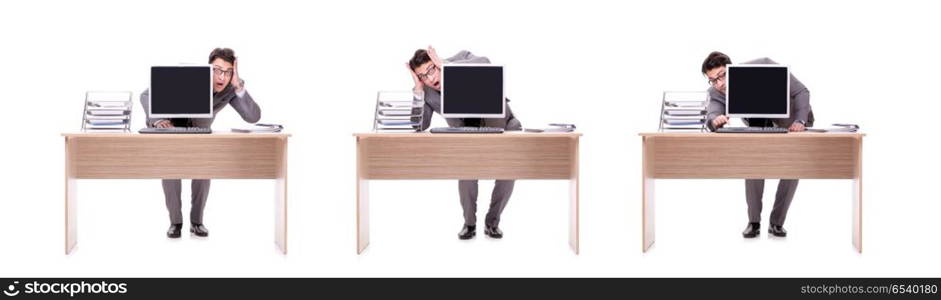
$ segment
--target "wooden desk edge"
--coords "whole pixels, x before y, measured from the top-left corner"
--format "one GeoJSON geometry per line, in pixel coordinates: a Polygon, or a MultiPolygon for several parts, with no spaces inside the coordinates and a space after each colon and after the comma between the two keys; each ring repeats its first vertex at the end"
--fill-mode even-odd
{"type": "Polygon", "coordinates": [[[537,137],[579,137],[583,134],[579,132],[557,133],[543,133],[521,132],[514,132],[506,132],[502,134],[493,134],[489,133],[485,134],[476,133],[442,134],[425,132],[415,133],[353,133],[353,137],[425,137],[434,136],[463,137],[481,137],[504,136],[514,136],[537,137]]]}
{"type": "Polygon", "coordinates": [[[697,137],[708,136],[712,137],[717,136],[734,136],[765,137],[773,136],[774,137],[834,137],[847,136],[860,138],[866,136],[866,134],[858,132],[854,133],[844,132],[829,132],[825,133],[817,132],[793,132],[785,134],[775,133],[758,133],[736,134],[721,134],[709,132],[695,133],[671,132],[643,132],[638,134],[638,136],[647,137],[697,137]]]}
{"type": "Polygon", "coordinates": [[[64,137],[140,137],[144,138],[161,137],[194,138],[202,137],[223,138],[244,138],[248,137],[253,138],[290,137],[293,135],[289,133],[246,133],[224,132],[216,132],[209,134],[142,134],[134,132],[97,133],[67,132],[60,135],[64,137]]]}

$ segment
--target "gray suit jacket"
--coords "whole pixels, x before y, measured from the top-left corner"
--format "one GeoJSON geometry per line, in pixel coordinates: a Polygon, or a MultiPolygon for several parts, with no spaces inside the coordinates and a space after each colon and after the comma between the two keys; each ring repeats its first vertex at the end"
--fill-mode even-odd
{"type": "MultiPolygon", "coordinates": [[[[421,129],[423,131],[430,127],[431,119],[434,112],[441,113],[441,95],[439,91],[429,87],[424,87],[423,91],[425,104],[423,110],[421,129]]],[[[522,130],[521,124],[515,117],[508,104],[509,100],[507,98],[507,104],[505,108],[506,113],[504,118],[486,118],[481,120],[481,127],[491,127],[502,128],[506,130],[522,130]]],[[[445,63],[453,63],[457,64],[464,63],[490,63],[489,59],[485,57],[479,57],[466,50],[463,50],[455,55],[444,60],[445,63]]],[[[465,119],[459,118],[447,118],[446,121],[450,127],[460,127],[465,126],[465,119]]]]}
{"type": "MultiPolygon", "coordinates": [[[[246,90],[242,98],[238,96],[231,84],[218,93],[213,93],[213,118],[196,118],[190,119],[186,118],[169,120],[177,127],[197,127],[210,128],[218,112],[223,109],[226,105],[231,105],[239,114],[245,122],[254,123],[259,122],[261,115],[260,108],[246,90]]],[[[140,94],[140,99],[143,109],[147,115],[146,122],[146,127],[153,127],[155,123],[165,119],[155,118],[150,118],[149,101],[149,88],[140,94]]],[[[244,79],[242,82],[244,87],[244,79]]]]}
{"type": "MultiPolygon", "coordinates": [[[[808,89],[792,73],[790,76],[790,94],[791,98],[790,105],[791,118],[770,119],[776,127],[787,128],[797,120],[801,120],[805,121],[805,126],[809,127],[813,126],[814,118],[810,103],[810,94],[808,89]]],[[[725,114],[726,108],[726,95],[720,92],[712,86],[708,90],[709,100],[707,107],[707,126],[712,132],[716,129],[712,124],[712,120],[718,116],[725,114]]],[[[778,64],[769,58],[761,58],[754,60],[743,63],[744,64],[778,64]]],[[[744,123],[749,125],[749,119],[743,119],[744,123]]]]}

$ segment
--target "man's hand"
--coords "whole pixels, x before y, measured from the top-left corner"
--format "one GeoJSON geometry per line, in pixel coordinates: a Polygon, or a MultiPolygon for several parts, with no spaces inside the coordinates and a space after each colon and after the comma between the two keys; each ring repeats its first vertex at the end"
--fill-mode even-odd
{"type": "Polygon", "coordinates": [[[174,126],[172,124],[170,120],[160,120],[154,124],[154,127],[159,128],[173,128],[174,126]]]}
{"type": "Polygon", "coordinates": [[[443,62],[437,54],[435,49],[431,46],[429,44],[427,51],[428,54],[432,62],[438,69],[438,70],[442,70],[442,68],[443,62]]]}
{"type": "Polygon", "coordinates": [[[718,116],[712,120],[712,124],[714,128],[720,128],[722,127],[729,122],[729,118],[725,115],[722,115],[718,116]]]}
{"type": "Polygon", "coordinates": [[[239,75],[238,70],[238,59],[236,58],[233,63],[232,74],[232,78],[230,79],[230,83],[237,92],[241,92],[243,88],[242,85],[239,75]]]}
{"type": "Polygon", "coordinates": [[[805,129],[805,125],[800,123],[801,122],[795,122],[787,129],[792,132],[797,132],[804,131],[805,129]]]}
{"type": "Polygon", "coordinates": [[[406,62],[405,65],[409,72],[414,82],[414,86],[413,91],[417,92],[422,91],[423,91],[424,84],[423,83],[419,77],[411,67],[410,64],[406,62]]]}

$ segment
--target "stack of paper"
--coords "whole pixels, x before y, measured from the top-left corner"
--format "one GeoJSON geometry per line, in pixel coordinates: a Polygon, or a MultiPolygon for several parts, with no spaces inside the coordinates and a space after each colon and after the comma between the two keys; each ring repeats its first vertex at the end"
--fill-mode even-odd
{"type": "Polygon", "coordinates": [[[707,92],[700,92],[664,91],[663,96],[659,130],[666,132],[672,131],[685,132],[701,132],[705,130],[705,120],[707,92]]]}
{"type": "Polygon", "coordinates": [[[85,131],[130,131],[130,126],[132,103],[131,99],[132,97],[132,92],[87,92],[86,95],[82,129],[85,131]]]}
{"type": "Polygon", "coordinates": [[[237,128],[232,128],[232,132],[247,133],[275,133],[283,131],[283,126],[278,124],[271,124],[257,123],[248,126],[237,128]]]}
{"type": "Polygon", "coordinates": [[[374,123],[373,124],[373,130],[377,132],[415,132],[421,130],[422,116],[424,105],[424,100],[410,91],[379,91],[377,96],[374,123]]]}
{"type": "Polygon", "coordinates": [[[576,127],[574,124],[562,123],[551,123],[545,128],[527,128],[523,130],[526,132],[535,132],[556,133],[560,133],[571,132],[575,131],[576,127]]]}
{"type": "Polygon", "coordinates": [[[853,133],[858,131],[860,127],[856,124],[834,123],[836,124],[832,124],[832,127],[826,128],[808,128],[807,131],[818,132],[842,132],[853,133]]]}

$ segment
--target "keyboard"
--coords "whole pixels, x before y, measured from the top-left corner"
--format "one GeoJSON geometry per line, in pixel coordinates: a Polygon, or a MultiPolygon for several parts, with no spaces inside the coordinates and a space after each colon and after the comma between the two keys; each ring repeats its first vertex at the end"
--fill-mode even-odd
{"type": "Polygon", "coordinates": [[[504,128],[489,127],[437,127],[430,130],[431,133],[504,133],[504,128]]]}
{"type": "Polygon", "coordinates": [[[714,132],[721,133],[787,133],[789,129],[778,127],[723,127],[718,129],[714,132]]]}
{"type": "Polygon", "coordinates": [[[209,134],[213,132],[210,128],[192,127],[172,127],[170,128],[143,128],[139,130],[139,133],[144,134],[209,134]]]}

